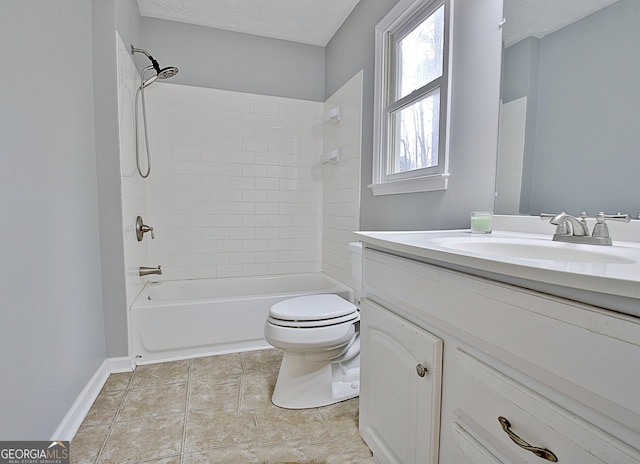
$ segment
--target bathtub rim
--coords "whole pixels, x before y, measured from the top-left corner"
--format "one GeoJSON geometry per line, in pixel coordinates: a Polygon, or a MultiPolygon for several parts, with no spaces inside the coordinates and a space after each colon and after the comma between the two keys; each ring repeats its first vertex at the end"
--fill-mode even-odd
{"type": "Polygon", "coordinates": [[[207,278],[184,279],[147,281],[130,306],[130,311],[152,307],[164,307],[176,305],[193,305],[215,300],[216,302],[233,301],[241,299],[246,300],[252,300],[264,298],[265,296],[272,297],[284,297],[288,296],[321,293],[349,293],[349,301],[353,303],[354,294],[353,289],[325,273],[319,272],[310,272],[312,273],[289,274],[278,274],[263,276],[254,276],[207,278]],[[305,290],[296,290],[268,293],[264,293],[245,296],[241,295],[222,297],[167,300],[144,300],[151,286],[165,283],[198,282],[200,283],[211,280],[220,281],[232,281],[239,282],[257,280],[261,281],[290,278],[299,276],[322,277],[330,282],[334,285],[323,289],[305,290]]]}

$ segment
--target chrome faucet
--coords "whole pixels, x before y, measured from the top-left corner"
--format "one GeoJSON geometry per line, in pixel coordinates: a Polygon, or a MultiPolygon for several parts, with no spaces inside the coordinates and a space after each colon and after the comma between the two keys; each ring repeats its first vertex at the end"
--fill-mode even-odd
{"type": "Polygon", "coordinates": [[[615,220],[629,223],[631,215],[627,214],[607,215],[601,211],[595,216],[596,222],[591,235],[586,220],[588,216],[586,212],[582,212],[579,219],[563,212],[559,214],[552,214],[542,213],[540,216],[542,220],[550,218],[549,223],[557,226],[556,231],[553,237],[553,241],[558,241],[570,243],[600,245],[610,246],[612,243],[606,222],[606,220],[615,220]]]}
{"type": "Polygon", "coordinates": [[[152,267],[147,267],[143,266],[139,267],[139,275],[141,276],[154,275],[162,275],[161,265],[158,265],[156,268],[152,267]]]}
{"type": "Polygon", "coordinates": [[[563,235],[578,236],[588,236],[590,235],[586,220],[587,215],[586,212],[581,213],[580,220],[564,212],[563,212],[550,219],[550,223],[559,227],[566,231],[563,235]]]}

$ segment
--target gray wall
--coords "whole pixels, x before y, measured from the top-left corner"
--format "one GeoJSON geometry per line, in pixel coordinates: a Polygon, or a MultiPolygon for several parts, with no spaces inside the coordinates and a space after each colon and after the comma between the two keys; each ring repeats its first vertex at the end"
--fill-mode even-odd
{"type": "Polygon", "coordinates": [[[227,31],[144,17],[141,22],[142,32],[140,47],[148,51],[163,66],[177,66],[181,72],[170,80],[174,83],[243,92],[319,101],[324,101],[324,48],[315,46],[227,31]]]}
{"type": "Polygon", "coordinates": [[[124,259],[118,130],[117,85],[115,31],[133,43],[139,41],[139,14],[135,1],[127,0],[92,0],[93,15],[92,22],[94,89],[96,153],[97,159],[97,178],[102,274],[103,299],[106,343],[106,353],[108,357],[126,356],[128,352],[128,340],[124,264],[124,259]]]}
{"type": "Polygon", "coordinates": [[[4,440],[49,439],[83,388],[105,359],[105,343],[102,305],[101,274],[92,83],[91,3],[83,0],[28,0],[3,2],[0,17],[0,59],[9,72],[3,73],[0,95],[0,147],[3,164],[0,174],[0,254],[3,264],[0,270],[0,300],[2,307],[0,329],[0,373],[0,436],[4,440]]]}
{"type": "Polygon", "coordinates": [[[326,47],[325,95],[330,95],[354,74],[363,69],[363,89],[361,223],[362,230],[406,230],[469,227],[469,212],[474,209],[493,209],[500,71],[500,34],[497,24],[502,12],[502,0],[490,0],[482,2],[466,1],[457,2],[458,22],[454,39],[458,52],[454,59],[453,105],[451,115],[455,129],[451,139],[451,177],[448,190],[440,192],[415,193],[402,195],[373,196],[367,184],[371,183],[372,167],[373,131],[374,67],[375,58],[374,35],[375,25],[399,2],[392,0],[360,1],[347,20],[326,47]]]}
{"type": "Polygon", "coordinates": [[[521,204],[521,213],[532,214],[564,210],[574,214],[586,210],[592,215],[599,211],[636,213],[640,210],[637,174],[640,170],[640,132],[638,128],[640,101],[638,86],[640,69],[640,3],[635,0],[621,0],[615,4],[540,40],[537,112],[535,132],[535,155],[530,172],[524,175],[532,179],[531,200],[521,204]]]}

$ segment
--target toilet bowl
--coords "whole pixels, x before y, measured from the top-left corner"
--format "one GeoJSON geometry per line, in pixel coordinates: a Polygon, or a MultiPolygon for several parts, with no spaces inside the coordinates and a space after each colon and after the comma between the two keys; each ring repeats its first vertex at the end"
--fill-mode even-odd
{"type": "MultiPolygon", "coordinates": [[[[359,378],[360,353],[359,330],[360,313],[356,305],[334,294],[320,294],[293,298],[279,302],[271,307],[264,331],[266,340],[275,347],[283,350],[283,356],[272,398],[273,405],[289,409],[303,409],[328,405],[358,396],[360,391],[359,378]]],[[[350,244],[355,301],[358,302],[361,292],[361,243],[350,244]]]]}

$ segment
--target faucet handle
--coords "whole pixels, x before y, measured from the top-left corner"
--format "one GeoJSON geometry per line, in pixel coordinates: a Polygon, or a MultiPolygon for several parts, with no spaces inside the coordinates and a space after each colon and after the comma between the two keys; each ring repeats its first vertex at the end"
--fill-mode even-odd
{"type": "Polygon", "coordinates": [[[609,237],[609,233],[607,223],[606,225],[606,220],[610,220],[619,221],[627,223],[630,222],[631,218],[630,214],[625,214],[619,213],[615,215],[608,215],[603,212],[598,212],[595,217],[596,219],[596,223],[594,226],[592,236],[597,237],[601,237],[605,238],[609,237]]]}
{"type": "Polygon", "coordinates": [[[619,221],[627,223],[630,222],[631,218],[630,214],[624,214],[620,213],[613,215],[608,215],[602,212],[599,212],[596,216],[596,218],[597,222],[602,223],[606,221],[604,220],[610,220],[619,221]]]}
{"type": "Polygon", "coordinates": [[[150,232],[151,234],[151,238],[155,240],[154,230],[153,232],[153,227],[147,225],[143,223],[143,218],[142,220],[141,216],[137,216],[136,221],[136,237],[138,241],[142,241],[143,239],[144,233],[150,232]]]}

